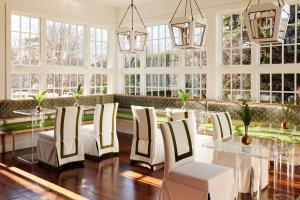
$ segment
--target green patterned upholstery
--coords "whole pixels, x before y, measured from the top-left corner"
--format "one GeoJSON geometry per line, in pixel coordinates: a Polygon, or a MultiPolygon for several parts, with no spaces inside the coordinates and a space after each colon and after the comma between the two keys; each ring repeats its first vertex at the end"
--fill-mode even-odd
{"type": "MultiPolygon", "coordinates": [[[[119,95],[115,95],[115,101],[119,103],[119,107],[129,109],[131,105],[135,105],[152,107],[159,108],[181,108],[182,104],[181,100],[177,98],[173,98],[142,96],[119,95]]],[[[251,108],[253,108],[253,121],[260,122],[266,122],[281,123],[281,116],[282,114],[280,105],[276,107],[269,104],[250,104],[251,108]]],[[[240,109],[239,105],[235,103],[231,102],[208,101],[208,110],[210,111],[225,112],[229,112],[232,118],[239,120],[241,119],[238,113],[240,109]]],[[[192,100],[187,103],[187,107],[191,109],[206,110],[206,101],[196,100],[192,100]]],[[[294,106],[293,108],[294,112],[291,118],[292,122],[297,125],[300,123],[300,106],[294,106]]]]}
{"type": "MultiPolygon", "coordinates": [[[[24,100],[1,100],[0,103],[0,119],[8,119],[10,118],[23,117],[12,112],[15,110],[33,109],[37,106],[36,102],[32,99],[26,99],[24,100]]],[[[81,105],[94,106],[97,104],[106,103],[113,103],[114,101],[114,95],[92,95],[90,96],[84,96],[80,98],[79,102],[81,105]]],[[[60,98],[46,98],[43,103],[42,106],[46,108],[50,108],[61,107],[70,106],[74,105],[74,98],[72,97],[62,97],[60,98]]]]}

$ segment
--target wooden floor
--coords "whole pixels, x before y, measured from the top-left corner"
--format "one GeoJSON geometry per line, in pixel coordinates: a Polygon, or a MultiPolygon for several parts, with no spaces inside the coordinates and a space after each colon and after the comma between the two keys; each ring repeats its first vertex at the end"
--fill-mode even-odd
{"type": "MultiPolygon", "coordinates": [[[[138,166],[134,166],[130,165],[129,158],[132,136],[125,134],[119,134],[120,152],[119,156],[108,158],[98,162],[90,160],[86,160],[83,167],[79,167],[67,169],[61,172],[54,171],[38,165],[28,165],[18,161],[13,161],[10,153],[0,154],[0,200],[13,199],[96,199],[107,200],[120,199],[129,200],[133,199],[148,200],[154,200],[158,199],[160,190],[161,180],[163,176],[163,170],[153,172],[138,166]]],[[[295,200],[300,194],[300,168],[296,167],[295,174],[294,187],[287,187],[285,168],[281,174],[282,179],[279,183],[279,188],[275,193],[287,193],[294,196],[295,200]]],[[[263,191],[262,199],[267,199],[273,194],[272,171],[270,171],[270,187],[263,191]]],[[[17,153],[23,153],[27,150],[22,150],[17,153]]]]}

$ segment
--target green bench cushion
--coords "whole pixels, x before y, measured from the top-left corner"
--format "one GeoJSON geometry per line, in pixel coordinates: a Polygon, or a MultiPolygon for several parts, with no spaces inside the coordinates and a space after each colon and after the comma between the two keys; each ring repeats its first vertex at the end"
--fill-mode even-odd
{"type": "MultiPolygon", "coordinates": [[[[283,141],[290,142],[294,142],[300,145],[300,128],[296,127],[298,131],[295,132],[293,137],[288,136],[288,132],[280,127],[274,127],[270,128],[268,124],[262,123],[253,123],[249,128],[249,135],[258,138],[271,139],[276,138],[283,141]]],[[[7,132],[11,131],[15,131],[26,130],[31,129],[31,121],[27,121],[25,122],[20,122],[7,124],[0,126],[0,131],[7,132]]],[[[236,134],[241,135],[244,133],[244,129],[242,121],[238,120],[233,120],[233,129],[236,134]]],[[[117,114],[117,118],[127,120],[133,120],[133,115],[129,112],[120,112],[120,110],[117,114]]],[[[166,115],[161,114],[157,114],[158,123],[162,123],[167,121],[166,115]]],[[[83,121],[87,122],[88,121],[93,121],[93,114],[85,114],[83,117],[83,121]]],[[[54,120],[52,119],[45,119],[45,127],[54,126],[54,120]]],[[[205,131],[213,131],[212,123],[208,123],[204,125],[205,131]]]]}
{"type": "MultiPolygon", "coordinates": [[[[31,129],[32,123],[31,121],[24,121],[26,122],[21,122],[11,123],[0,126],[0,131],[6,132],[15,131],[26,130],[31,129]]],[[[117,116],[118,119],[133,120],[133,116],[132,113],[128,112],[119,112],[118,111],[117,116]]],[[[88,121],[93,121],[94,115],[92,114],[85,114],[83,117],[83,121],[87,122],[88,121]]],[[[54,124],[54,120],[52,119],[46,119],[45,121],[45,125],[46,127],[53,126],[54,124]]],[[[159,123],[168,121],[166,120],[168,119],[164,116],[160,116],[160,114],[157,118],[159,123]]]]}

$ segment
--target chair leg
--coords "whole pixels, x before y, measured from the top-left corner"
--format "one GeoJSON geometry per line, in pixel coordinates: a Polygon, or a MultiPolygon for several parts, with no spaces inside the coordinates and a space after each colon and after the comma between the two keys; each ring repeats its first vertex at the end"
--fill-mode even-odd
{"type": "Polygon", "coordinates": [[[13,132],[12,137],[12,153],[13,159],[15,159],[15,155],[16,157],[15,152],[15,135],[13,132]]]}
{"type": "Polygon", "coordinates": [[[5,134],[2,134],[2,153],[5,153],[5,134]]]}

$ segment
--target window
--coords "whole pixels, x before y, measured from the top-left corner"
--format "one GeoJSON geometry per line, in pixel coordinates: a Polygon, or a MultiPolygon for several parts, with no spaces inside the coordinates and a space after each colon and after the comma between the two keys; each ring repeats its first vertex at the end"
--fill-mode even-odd
{"type": "Polygon", "coordinates": [[[282,74],[278,73],[280,74],[261,74],[260,77],[260,102],[267,103],[288,103],[289,101],[293,101],[299,103],[300,97],[299,99],[300,91],[300,74],[292,74],[294,73],[286,74],[282,74]]]}
{"type": "Polygon", "coordinates": [[[157,26],[152,26],[147,28],[148,32],[148,38],[146,52],[146,67],[165,67],[178,66],[180,65],[180,61],[181,51],[179,50],[172,50],[172,44],[169,32],[168,27],[167,25],[161,25],[157,26]]]}
{"type": "Polygon", "coordinates": [[[290,8],[290,17],[285,37],[283,45],[282,43],[270,44],[264,44],[260,46],[260,63],[263,64],[283,64],[300,63],[300,15],[296,13],[300,12],[300,5],[291,5],[290,8]]]}
{"type": "Polygon", "coordinates": [[[40,64],[40,18],[31,17],[16,15],[11,15],[11,62],[13,65],[36,66],[40,64]]]}
{"type": "Polygon", "coordinates": [[[80,83],[83,88],[84,86],[84,75],[82,74],[47,74],[47,96],[53,97],[62,96],[66,96],[70,95],[71,92],[76,92],[77,88],[80,83]]]}
{"type": "Polygon", "coordinates": [[[46,35],[47,41],[47,64],[51,65],[66,66],[84,66],[84,26],[80,25],[54,21],[47,20],[46,28],[47,36],[46,35]]]}
{"type": "Polygon", "coordinates": [[[123,59],[124,57],[124,68],[140,68],[141,66],[141,62],[140,57],[141,56],[137,55],[124,54],[123,59]]]}
{"type": "Polygon", "coordinates": [[[107,49],[108,47],[107,42],[108,44],[107,30],[98,28],[91,27],[93,28],[90,28],[90,66],[92,67],[96,67],[101,68],[99,67],[106,68],[107,68],[107,49]]]}
{"type": "Polygon", "coordinates": [[[206,60],[206,50],[196,49],[198,50],[187,50],[184,52],[185,56],[185,66],[192,66],[196,67],[205,66],[207,65],[206,60]]]}
{"type": "Polygon", "coordinates": [[[39,74],[37,73],[27,73],[23,74],[11,74],[12,87],[11,91],[13,100],[14,99],[17,98],[27,98],[31,96],[32,95],[36,95],[39,91],[40,85],[39,78],[39,74]]]}
{"type": "Polygon", "coordinates": [[[223,74],[222,81],[223,85],[222,90],[222,99],[225,100],[234,100],[245,99],[250,100],[251,98],[251,74],[223,74]]]}
{"type": "Polygon", "coordinates": [[[124,90],[125,94],[130,95],[140,95],[140,74],[126,74],[124,75],[125,85],[124,83],[125,87],[124,90]]]}
{"type": "Polygon", "coordinates": [[[260,63],[263,64],[283,64],[300,63],[300,15],[296,13],[300,12],[300,5],[291,5],[290,8],[290,18],[287,29],[284,41],[284,43],[268,44],[262,44],[260,47],[260,63]]]}
{"type": "Polygon", "coordinates": [[[107,80],[107,75],[99,74],[93,74],[90,81],[90,94],[107,94],[108,85],[107,80]]]}
{"type": "Polygon", "coordinates": [[[146,95],[150,96],[154,96],[173,97],[177,97],[177,75],[173,74],[147,74],[146,77],[146,95]]]}
{"type": "Polygon", "coordinates": [[[246,29],[245,23],[244,23],[242,14],[233,14],[229,15],[223,16],[223,24],[222,28],[223,28],[222,32],[223,44],[222,53],[223,57],[222,62],[223,65],[250,65],[251,63],[251,46],[246,29]]]}
{"type": "Polygon", "coordinates": [[[198,97],[205,99],[206,97],[206,74],[186,74],[185,77],[185,88],[187,92],[191,92],[193,97],[198,97]]]}

